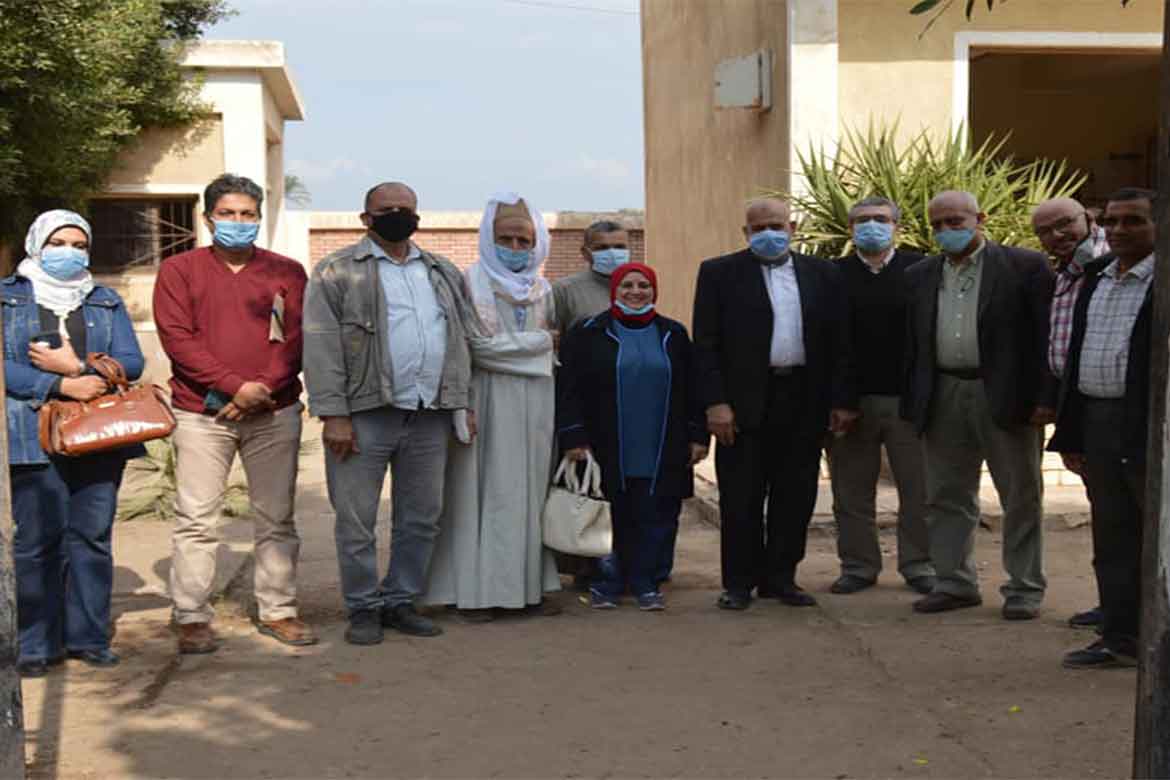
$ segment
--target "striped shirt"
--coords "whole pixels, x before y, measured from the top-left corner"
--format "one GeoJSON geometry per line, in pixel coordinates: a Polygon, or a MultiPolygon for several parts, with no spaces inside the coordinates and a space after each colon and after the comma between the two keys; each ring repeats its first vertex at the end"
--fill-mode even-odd
{"type": "Polygon", "coordinates": [[[1117,259],[1101,272],[1101,277],[1089,303],[1084,338],[1082,345],[1078,389],[1088,397],[1103,399],[1124,398],[1131,333],[1153,278],[1155,258],[1152,254],[1121,275],[1117,259]]]}
{"type": "Polygon", "coordinates": [[[1108,253],[1110,249],[1105,239],[1103,230],[1094,224],[1091,234],[1076,249],[1072,258],[1062,267],[1057,270],[1054,293],[1050,311],[1050,336],[1048,354],[1049,369],[1054,376],[1063,377],[1071,335],[1073,315],[1077,298],[1084,281],[1084,265],[1091,260],[1108,253]]]}

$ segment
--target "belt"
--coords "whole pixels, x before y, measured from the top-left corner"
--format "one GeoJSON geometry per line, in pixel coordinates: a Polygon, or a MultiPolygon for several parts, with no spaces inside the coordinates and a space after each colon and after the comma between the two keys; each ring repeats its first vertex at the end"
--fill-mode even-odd
{"type": "Polygon", "coordinates": [[[785,366],[781,367],[777,366],[770,366],[770,372],[771,376],[778,377],[784,377],[791,376],[804,371],[805,367],[803,366],[785,366]]]}
{"type": "Polygon", "coordinates": [[[939,368],[938,373],[963,380],[973,380],[980,379],[982,376],[980,369],[949,369],[939,368]]]}

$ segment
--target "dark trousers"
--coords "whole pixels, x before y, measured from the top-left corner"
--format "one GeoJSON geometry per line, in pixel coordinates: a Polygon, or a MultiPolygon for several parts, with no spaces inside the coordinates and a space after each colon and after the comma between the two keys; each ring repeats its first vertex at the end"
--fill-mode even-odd
{"type": "Polygon", "coordinates": [[[808,526],[815,506],[823,428],[812,413],[804,371],[787,376],[773,376],[768,384],[769,401],[763,426],[738,432],[733,446],[716,446],[716,471],[720,495],[722,580],[725,591],[748,592],[758,586],[774,589],[794,584],[796,568],[805,555],[808,526]]]}
{"type": "Polygon", "coordinates": [[[651,479],[626,479],[626,490],[613,496],[611,503],[611,514],[613,530],[613,554],[599,560],[598,575],[592,582],[592,588],[610,598],[618,598],[628,589],[635,597],[656,592],[663,576],[664,567],[668,576],[672,564],[681,503],[681,498],[655,495],[650,492],[651,479]]]}
{"type": "Polygon", "coordinates": [[[1103,638],[1108,648],[1130,655],[1135,655],[1141,608],[1141,560],[1145,475],[1145,463],[1127,463],[1122,454],[1122,437],[1124,414],[1124,400],[1090,400],[1086,402],[1084,424],[1085,459],[1084,476],[1091,507],[1094,558],[1093,562],[1104,619],[1103,638]]]}
{"type": "Polygon", "coordinates": [[[19,656],[21,661],[56,659],[70,651],[106,649],[109,645],[109,627],[113,569],[111,541],[117,494],[125,464],[123,456],[106,454],[79,458],[55,458],[46,466],[15,466],[11,468],[12,509],[16,528],[14,545],[19,633],[19,656]]]}

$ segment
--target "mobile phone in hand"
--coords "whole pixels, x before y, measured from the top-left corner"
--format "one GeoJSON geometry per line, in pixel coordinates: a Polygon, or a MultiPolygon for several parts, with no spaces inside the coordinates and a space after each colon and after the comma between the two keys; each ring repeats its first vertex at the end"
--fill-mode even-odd
{"type": "Polygon", "coordinates": [[[209,390],[205,396],[204,403],[204,410],[209,413],[218,413],[232,400],[231,396],[216,390],[209,390]]]}
{"type": "Polygon", "coordinates": [[[45,331],[33,336],[30,340],[30,344],[36,343],[45,344],[52,349],[58,349],[62,347],[62,339],[59,331],[45,331]]]}

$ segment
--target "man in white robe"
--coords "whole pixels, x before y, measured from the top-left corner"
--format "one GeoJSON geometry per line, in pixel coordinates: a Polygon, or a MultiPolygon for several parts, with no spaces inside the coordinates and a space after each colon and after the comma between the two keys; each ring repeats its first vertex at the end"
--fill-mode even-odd
{"type": "Polygon", "coordinates": [[[546,615],[561,611],[557,603],[543,600],[544,593],[561,589],[552,554],[542,544],[541,518],[549,484],[554,436],[553,338],[549,330],[553,320],[553,299],[549,284],[539,273],[549,251],[549,235],[539,213],[512,192],[491,197],[480,225],[479,260],[466,272],[472,300],[486,331],[482,338],[471,338],[473,405],[479,432],[469,446],[452,450],[448,461],[444,506],[424,603],[456,606],[468,620],[491,620],[497,609],[526,610],[546,615]]]}

